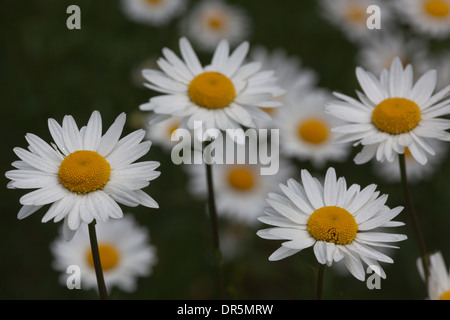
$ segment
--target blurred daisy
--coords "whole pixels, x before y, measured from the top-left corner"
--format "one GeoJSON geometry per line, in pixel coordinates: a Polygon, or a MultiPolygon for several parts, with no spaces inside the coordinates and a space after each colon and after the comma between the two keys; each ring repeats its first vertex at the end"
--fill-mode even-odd
{"type": "Polygon", "coordinates": [[[209,51],[213,51],[222,39],[226,39],[233,46],[238,44],[248,37],[251,27],[248,15],[240,8],[230,4],[225,1],[217,0],[209,0],[201,2],[194,7],[182,22],[181,27],[182,32],[196,44],[200,50],[209,51]]]}
{"type": "Polygon", "coordinates": [[[341,123],[341,121],[325,113],[325,105],[332,97],[331,93],[323,89],[316,89],[311,91],[293,91],[285,96],[283,107],[278,112],[275,121],[276,125],[280,130],[280,142],[281,152],[289,157],[294,157],[303,161],[310,161],[315,167],[320,168],[328,161],[341,161],[345,160],[349,152],[349,146],[344,144],[340,145],[334,143],[333,139],[334,133],[331,132],[331,128],[341,123]]]}
{"type": "Polygon", "coordinates": [[[396,33],[384,33],[376,37],[372,37],[366,41],[362,42],[359,47],[356,59],[359,65],[369,71],[375,74],[380,74],[383,69],[389,69],[392,62],[395,57],[399,57],[401,60],[404,67],[409,64],[413,65],[413,69],[419,68],[423,63],[429,48],[426,43],[421,39],[414,38],[410,39],[406,39],[402,34],[396,33]]]}
{"type": "MultiPolygon", "coordinates": [[[[138,277],[148,277],[152,272],[152,268],[157,262],[156,249],[150,242],[149,231],[145,228],[140,226],[131,215],[125,215],[123,219],[111,221],[107,223],[97,223],[96,227],[100,258],[108,291],[115,287],[127,292],[136,291],[138,277]]],[[[67,242],[61,234],[50,246],[53,257],[53,266],[55,270],[62,272],[61,281],[65,286],[67,279],[67,270],[69,266],[74,265],[79,266],[81,273],[81,289],[92,289],[97,288],[97,282],[91,250],[87,225],[83,225],[71,241],[67,242]]]]}
{"type": "Polygon", "coordinates": [[[392,8],[384,2],[376,0],[320,0],[320,8],[324,18],[341,30],[348,40],[356,42],[363,41],[383,31],[375,29],[369,29],[367,26],[367,21],[370,15],[367,11],[368,7],[372,5],[376,5],[380,7],[381,13],[380,17],[382,29],[388,28],[392,20],[392,8]]]}
{"type": "Polygon", "coordinates": [[[145,135],[145,130],[137,130],[119,140],[126,118],[123,112],[103,136],[101,116],[98,111],[94,111],[85,127],[79,129],[73,117],[69,115],[64,117],[62,126],[53,119],[49,119],[48,124],[51,135],[54,141],[51,146],[34,134],[27,134],[26,139],[29,144],[28,150],[18,147],[13,150],[21,160],[11,164],[17,169],[6,172],[6,177],[11,180],[8,185],[9,188],[27,189],[37,189],[22,196],[19,202],[23,205],[17,217],[22,219],[32,214],[45,205],[52,204],[42,219],[42,223],[53,219],[56,222],[64,219],[64,234],[69,241],[83,222],[106,221],[110,218],[122,218],[123,213],[118,203],[133,207],[139,205],[157,209],[158,204],[141,189],[149,185],[149,181],[158,177],[160,173],[153,170],[159,166],[159,162],[152,161],[134,162],[148,152],[151,145],[150,141],[141,142],[145,135]]]}
{"type": "MultiPolygon", "coordinates": [[[[241,126],[250,127],[255,127],[254,119],[264,119],[271,118],[258,107],[275,107],[281,104],[271,99],[275,96],[280,95],[283,91],[277,84],[273,72],[265,71],[260,71],[260,63],[252,62],[242,65],[250,46],[245,42],[240,45],[229,55],[229,43],[225,40],[221,41],[214,53],[211,64],[203,68],[194,51],[186,38],[180,38],[180,44],[181,54],[184,61],[179,58],[169,49],[163,49],[164,58],[158,59],[158,65],[164,71],[152,70],[144,70],[143,74],[149,83],[144,83],[148,88],[165,94],[151,98],[149,103],[141,104],[140,109],[146,111],[152,111],[160,116],[160,120],[171,117],[181,117],[182,120],[179,127],[190,130],[194,128],[194,121],[201,121],[205,130],[212,128],[221,130],[232,129],[241,129],[241,126]]],[[[201,139],[205,137],[196,137],[201,139]]]]}
{"type": "Polygon", "coordinates": [[[280,184],[283,195],[273,193],[269,194],[267,201],[271,207],[265,209],[266,216],[260,217],[259,221],[274,226],[270,228],[258,231],[257,235],[264,239],[275,240],[288,240],[268,258],[272,261],[281,260],[309,247],[313,247],[314,254],[320,264],[331,266],[333,262],[343,261],[352,275],[359,280],[363,281],[366,277],[363,262],[369,266],[377,266],[373,269],[383,278],[387,276],[378,262],[393,263],[392,259],[375,248],[380,247],[395,247],[386,243],[401,241],[407,239],[405,235],[381,232],[379,228],[403,226],[402,222],[390,221],[402,211],[402,206],[391,209],[386,206],[387,195],[380,195],[376,189],[376,185],[372,184],[361,190],[359,185],[355,184],[347,189],[346,180],[342,177],[337,180],[334,168],[328,168],[323,186],[305,170],[301,171],[302,185],[292,179],[288,179],[287,186],[280,184]]]}
{"type": "Polygon", "coordinates": [[[123,11],[129,19],[133,20],[140,23],[143,23],[155,26],[161,26],[167,23],[183,12],[185,8],[186,0],[122,0],[121,2],[123,11]]]}
{"type": "Polygon", "coordinates": [[[418,32],[429,37],[442,39],[450,35],[450,0],[399,0],[395,2],[396,10],[404,20],[418,32]]]}
{"type": "MultiPolygon", "coordinates": [[[[286,180],[293,170],[284,160],[280,159],[279,169],[277,173],[273,175],[261,175],[260,170],[262,165],[260,163],[252,164],[248,162],[231,164],[216,164],[212,167],[213,177],[213,184],[218,215],[226,218],[237,223],[249,226],[254,226],[258,224],[258,217],[265,206],[265,197],[279,183],[286,180]]],[[[200,200],[205,200],[208,195],[205,167],[200,165],[190,165],[184,167],[189,176],[188,189],[191,194],[200,200]]]]}
{"type": "MultiPolygon", "coordinates": [[[[411,155],[408,148],[404,152],[407,170],[406,171],[408,182],[413,183],[418,183],[428,179],[435,173],[437,168],[444,160],[447,153],[447,143],[437,140],[431,144],[436,153],[435,156],[430,157],[426,166],[422,165],[415,160],[411,155]]],[[[387,182],[400,182],[401,180],[399,161],[398,157],[392,162],[385,162],[381,163],[377,161],[374,161],[374,173],[387,182]]]]}
{"type": "MultiPolygon", "coordinates": [[[[428,298],[431,300],[450,300],[450,269],[447,270],[444,259],[441,252],[437,252],[429,256],[430,272],[428,280],[428,298]]],[[[423,268],[422,260],[419,258],[417,261],[417,266],[422,279],[425,279],[423,268]]]]}
{"type": "MultiPolygon", "coordinates": [[[[283,95],[273,98],[279,101],[284,105],[285,97],[289,95],[292,92],[304,91],[312,89],[317,83],[318,77],[317,73],[312,69],[302,66],[301,60],[296,56],[289,56],[285,50],[281,48],[270,51],[266,48],[260,45],[253,48],[250,53],[250,60],[260,62],[262,66],[262,70],[273,70],[276,78],[277,78],[277,84],[286,91],[283,95]]],[[[273,118],[277,118],[278,112],[283,108],[261,108],[273,118]]],[[[273,120],[261,122],[260,127],[273,127],[273,120]]]]}
{"type": "Polygon", "coordinates": [[[357,164],[365,163],[375,157],[379,162],[385,160],[392,162],[397,154],[402,154],[407,146],[416,161],[424,165],[427,161],[427,154],[436,154],[429,141],[434,139],[450,141],[450,134],[444,130],[450,129],[450,120],[437,118],[450,113],[450,99],[444,99],[450,90],[449,86],[433,95],[436,83],[436,70],[430,70],[424,74],[413,85],[413,71],[410,64],[404,69],[400,59],[396,57],[392,62],[390,70],[384,69],[379,80],[372,73],[364,71],[360,66],[356,70],[356,75],[364,93],[358,92],[359,101],[343,94],[334,93],[340,100],[330,102],[326,108],[330,114],[351,123],[333,128],[334,132],[338,134],[336,141],[341,142],[356,141],[355,145],[363,144],[363,149],[354,159],[357,164]]]}
{"type": "Polygon", "coordinates": [[[148,123],[146,126],[146,130],[147,134],[146,137],[154,143],[162,148],[167,151],[171,150],[177,142],[171,140],[172,135],[178,128],[182,119],[178,117],[171,117],[173,118],[166,119],[162,121],[152,124],[148,123]]]}

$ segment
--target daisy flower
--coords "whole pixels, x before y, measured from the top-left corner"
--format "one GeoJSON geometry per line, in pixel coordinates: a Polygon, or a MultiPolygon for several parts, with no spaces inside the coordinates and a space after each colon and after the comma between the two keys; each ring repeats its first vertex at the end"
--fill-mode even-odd
{"type": "MultiPolygon", "coordinates": [[[[242,225],[252,227],[258,224],[258,217],[265,206],[265,198],[267,194],[272,191],[275,185],[285,180],[290,176],[292,169],[289,164],[281,159],[278,172],[273,175],[260,175],[261,163],[254,164],[250,163],[216,164],[212,167],[213,177],[213,186],[215,194],[215,198],[218,215],[242,225]]],[[[208,189],[206,177],[206,172],[204,166],[198,165],[189,165],[184,167],[189,176],[188,185],[188,190],[192,195],[200,200],[205,200],[208,195],[208,189]]]]}
{"type": "Polygon", "coordinates": [[[48,125],[54,143],[49,144],[34,134],[27,134],[25,138],[29,144],[28,150],[18,147],[14,148],[14,152],[21,160],[13,162],[14,169],[5,173],[6,177],[11,180],[8,185],[9,188],[27,189],[37,189],[26,194],[19,199],[23,206],[18,213],[19,220],[27,217],[45,205],[52,204],[42,219],[42,223],[53,219],[56,223],[64,218],[64,233],[68,241],[83,222],[90,223],[94,220],[99,221],[106,221],[110,218],[122,218],[123,213],[118,203],[133,207],[139,205],[157,209],[158,204],[141,189],[149,185],[149,182],[159,176],[160,172],[153,170],[159,166],[159,162],[152,161],[134,162],[148,152],[151,145],[150,141],[142,141],[145,135],[145,130],[137,130],[119,140],[126,118],[125,113],[121,113],[103,136],[101,116],[98,111],[93,111],[87,125],[79,129],[73,117],[69,115],[65,116],[61,126],[55,119],[48,119],[48,125]]]}
{"type": "MultiPolygon", "coordinates": [[[[415,160],[411,155],[408,148],[404,152],[407,170],[406,171],[408,182],[415,183],[421,182],[432,177],[438,167],[445,159],[447,152],[447,143],[437,140],[431,144],[436,153],[435,156],[430,157],[426,166],[422,165],[415,160]]],[[[377,161],[374,161],[374,173],[387,182],[401,182],[401,177],[399,163],[399,159],[395,158],[393,162],[385,162],[381,163],[377,161]]]]}
{"type": "Polygon", "coordinates": [[[293,179],[289,179],[287,185],[279,184],[283,194],[270,193],[266,202],[271,206],[265,209],[266,216],[260,217],[260,221],[274,227],[258,230],[257,235],[264,239],[275,240],[288,240],[268,258],[272,261],[281,260],[309,247],[313,247],[314,254],[320,264],[331,266],[333,262],[337,262],[342,260],[352,275],[361,281],[365,280],[365,270],[363,266],[363,262],[369,266],[376,266],[373,270],[385,279],[386,275],[378,262],[393,263],[392,259],[375,248],[378,247],[395,247],[386,243],[401,241],[407,239],[405,235],[381,232],[378,228],[396,227],[404,224],[400,222],[392,221],[402,210],[402,206],[391,209],[385,205],[388,195],[380,195],[376,189],[376,185],[372,184],[361,190],[360,186],[355,184],[347,188],[346,181],[343,177],[336,179],[336,174],[334,168],[328,168],[323,185],[306,170],[301,171],[302,185],[293,179]]]}
{"type": "MultiPolygon", "coordinates": [[[[447,270],[444,259],[441,252],[437,252],[430,255],[429,258],[430,270],[430,274],[428,278],[428,298],[431,300],[450,300],[450,269],[447,270]]],[[[417,261],[417,266],[422,279],[425,279],[422,262],[420,258],[417,261]]]]}
{"type": "Polygon", "coordinates": [[[123,11],[128,18],[134,21],[155,26],[161,26],[168,23],[172,19],[180,14],[184,11],[186,2],[185,0],[122,0],[121,2],[123,11]]]}
{"type": "Polygon", "coordinates": [[[178,128],[182,119],[178,117],[174,117],[152,124],[148,124],[152,122],[150,120],[146,126],[147,135],[145,136],[155,144],[160,146],[163,150],[169,151],[173,148],[176,142],[171,140],[172,135],[178,128]]]}
{"type": "MultiPolygon", "coordinates": [[[[260,71],[260,63],[252,62],[242,65],[250,46],[246,41],[240,45],[229,55],[229,42],[225,40],[220,42],[215,51],[210,65],[203,68],[187,38],[180,38],[180,47],[183,60],[179,58],[169,49],[163,49],[164,58],[158,59],[158,64],[162,71],[154,70],[144,70],[143,74],[149,83],[144,83],[148,88],[165,94],[150,98],[149,102],[141,105],[140,109],[144,111],[152,111],[162,119],[172,117],[182,117],[180,128],[191,130],[194,129],[194,121],[201,121],[205,130],[212,128],[221,130],[232,129],[241,129],[242,126],[255,128],[255,119],[264,119],[271,118],[258,107],[275,107],[280,105],[278,101],[273,101],[272,97],[280,95],[283,91],[276,83],[276,79],[270,71],[260,71]]],[[[204,137],[197,137],[202,141],[204,137]]]]}
{"type": "Polygon", "coordinates": [[[251,29],[250,19],[246,13],[240,8],[220,0],[208,0],[201,2],[195,6],[181,23],[181,30],[187,37],[193,40],[200,50],[207,51],[212,51],[222,39],[227,39],[232,46],[236,45],[248,37],[251,29]]]}
{"type": "MultiPolygon", "coordinates": [[[[150,237],[147,229],[138,225],[133,216],[126,214],[123,219],[111,221],[107,223],[96,223],[98,245],[102,267],[108,291],[115,287],[127,292],[135,291],[137,287],[137,278],[151,275],[153,266],[157,263],[156,248],[150,242],[150,237]]],[[[88,234],[88,226],[84,224],[70,242],[65,241],[62,235],[53,241],[50,247],[53,257],[53,266],[55,270],[62,272],[60,279],[65,286],[67,279],[67,268],[73,264],[80,268],[81,281],[81,289],[92,289],[97,288],[97,282],[88,234]]]]}
{"type": "Polygon", "coordinates": [[[384,2],[373,0],[320,0],[320,7],[319,7],[324,18],[341,30],[346,37],[351,41],[356,42],[364,41],[365,39],[381,32],[381,30],[373,29],[369,29],[367,26],[367,21],[370,16],[367,12],[367,8],[372,5],[377,5],[382,12],[380,17],[381,21],[381,27],[383,30],[388,28],[391,23],[392,17],[392,9],[384,2]]]}
{"type": "Polygon", "coordinates": [[[322,168],[327,161],[344,161],[350,151],[348,145],[341,145],[335,144],[333,138],[334,134],[330,129],[342,122],[325,113],[325,104],[332,98],[331,93],[324,89],[315,89],[311,91],[292,91],[286,94],[283,107],[278,111],[275,119],[276,127],[280,128],[280,142],[281,152],[289,157],[294,157],[303,161],[309,161],[317,168],[322,168]]]}
{"type": "Polygon", "coordinates": [[[404,21],[410,25],[418,32],[432,38],[443,39],[449,35],[450,35],[450,0],[399,0],[395,2],[395,7],[398,14],[402,17],[404,21]]]}
{"type": "Polygon", "coordinates": [[[358,92],[359,101],[343,94],[334,93],[341,100],[331,101],[326,108],[331,115],[351,123],[331,129],[338,135],[336,141],[341,142],[356,141],[355,145],[363,144],[363,149],[354,159],[357,164],[365,163],[375,157],[379,162],[385,160],[392,162],[397,154],[403,154],[406,146],[415,160],[422,164],[427,162],[427,154],[435,155],[435,152],[430,144],[431,140],[436,139],[446,141],[450,141],[450,134],[444,130],[450,129],[450,120],[437,118],[450,113],[450,99],[444,99],[450,90],[450,85],[433,95],[436,83],[436,70],[430,70],[421,76],[414,85],[413,80],[413,72],[411,64],[403,68],[400,58],[396,57],[392,62],[390,70],[384,69],[378,79],[371,73],[364,70],[359,66],[356,70],[356,75],[364,93],[358,92]]]}

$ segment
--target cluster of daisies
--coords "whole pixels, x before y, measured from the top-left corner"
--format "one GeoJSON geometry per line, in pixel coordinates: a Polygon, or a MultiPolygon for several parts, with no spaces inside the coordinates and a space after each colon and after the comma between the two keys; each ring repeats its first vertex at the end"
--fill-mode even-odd
{"type": "MultiPolygon", "coordinates": [[[[443,118],[450,114],[449,84],[438,87],[438,74],[434,69],[426,70],[415,80],[412,63],[406,63],[398,52],[391,56],[388,65],[379,70],[357,67],[356,74],[361,90],[353,97],[317,86],[318,74],[303,66],[298,57],[291,57],[281,49],[271,52],[261,46],[250,47],[249,43],[240,39],[248,29],[245,15],[221,1],[205,1],[189,13],[182,25],[188,36],[179,38],[179,53],[165,47],[156,63],[159,68],[142,70],[146,87],[157,93],[138,107],[151,115],[150,125],[121,138],[126,114],[121,114],[103,135],[101,115],[97,110],[92,113],[86,126],[79,128],[73,116],[66,116],[60,125],[54,118],[47,121],[53,141],[49,143],[33,134],[27,134],[28,149],[16,147],[14,151],[20,160],[13,162],[14,169],[6,172],[9,188],[35,189],[20,198],[21,207],[18,216],[21,220],[49,204],[41,222],[62,221],[61,237],[52,244],[56,268],[64,272],[68,265],[78,265],[85,271],[85,286],[95,287],[95,277],[86,226],[96,221],[98,228],[99,249],[107,286],[116,285],[127,291],[136,289],[136,277],[148,275],[157,260],[155,247],[149,243],[149,232],[128,215],[124,215],[121,206],[158,208],[157,202],[143,190],[160,174],[156,169],[160,163],[153,161],[135,162],[147,154],[153,140],[168,150],[174,145],[170,138],[178,128],[193,130],[195,121],[202,121],[206,129],[276,128],[280,133],[280,169],[276,175],[262,176],[259,164],[214,164],[214,188],[219,214],[234,222],[255,227],[259,222],[270,226],[256,232],[260,238],[282,241],[281,246],[268,257],[271,261],[283,259],[311,247],[318,262],[328,266],[342,262],[356,279],[364,281],[367,265],[385,279],[386,274],[380,263],[393,263],[384,248],[399,248],[394,244],[407,239],[406,235],[386,231],[402,226],[403,222],[394,220],[403,210],[402,205],[390,209],[386,204],[389,195],[379,193],[375,184],[363,186],[347,183],[328,162],[347,161],[353,146],[363,146],[353,160],[357,165],[376,160],[381,166],[395,162],[399,154],[410,155],[421,167],[444,152],[441,142],[450,141],[450,120],[443,118]],[[292,159],[299,160],[325,172],[323,177],[315,177],[306,169],[301,170],[298,179],[292,159]],[[195,52],[201,50],[214,48],[210,62],[204,66],[195,52]]],[[[429,32],[430,36],[440,37],[450,33],[449,1],[417,1],[399,7],[407,10],[404,18],[423,16],[424,24],[414,23],[417,32],[429,32]]],[[[123,0],[124,12],[137,21],[161,25],[187,9],[181,0],[123,0]]],[[[368,28],[354,28],[365,15],[365,1],[322,1],[352,40],[361,42],[368,28]]],[[[430,255],[430,275],[427,280],[430,298],[449,299],[450,281],[441,253],[430,255]]],[[[205,199],[208,188],[203,165],[185,165],[191,179],[188,188],[192,195],[205,199]]],[[[380,1],[386,25],[390,24],[395,10],[385,12],[385,3],[380,1]]],[[[406,43],[394,41],[402,51],[409,47],[406,43]]]]}

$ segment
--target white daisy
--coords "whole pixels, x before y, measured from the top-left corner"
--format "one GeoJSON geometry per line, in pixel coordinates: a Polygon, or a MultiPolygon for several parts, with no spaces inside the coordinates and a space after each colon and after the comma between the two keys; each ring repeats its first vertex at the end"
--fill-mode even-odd
{"type": "Polygon", "coordinates": [[[333,262],[343,261],[354,277],[362,281],[365,279],[365,270],[363,266],[363,262],[369,266],[377,266],[372,269],[385,279],[386,275],[378,262],[393,263],[392,259],[375,248],[378,247],[395,247],[386,243],[401,241],[407,239],[405,235],[381,232],[378,228],[396,227],[404,224],[400,222],[392,221],[402,210],[402,206],[391,209],[385,205],[388,195],[380,195],[376,189],[376,185],[372,184],[361,190],[360,186],[355,184],[347,188],[345,178],[336,179],[336,174],[334,168],[328,168],[323,185],[306,170],[301,171],[302,185],[293,179],[288,179],[287,186],[280,184],[283,195],[273,193],[269,194],[267,201],[271,207],[265,209],[266,216],[260,217],[259,221],[274,226],[268,229],[258,230],[257,235],[264,239],[275,240],[287,240],[268,259],[274,261],[288,257],[306,248],[313,247],[314,254],[320,264],[331,266],[333,262]]]}
{"type": "Polygon", "coordinates": [[[275,124],[280,130],[280,142],[281,152],[287,156],[297,158],[303,161],[310,161],[315,167],[320,168],[328,161],[341,161],[345,160],[349,152],[349,145],[345,144],[339,145],[334,143],[333,137],[334,133],[331,132],[331,128],[343,122],[325,113],[325,104],[332,98],[331,93],[324,89],[316,89],[309,91],[291,91],[285,95],[284,104],[279,110],[275,119],[275,124]]]}
{"type": "Polygon", "coordinates": [[[103,136],[101,116],[98,111],[93,111],[86,127],[78,128],[73,116],[65,116],[61,127],[55,119],[49,119],[48,124],[51,135],[54,141],[53,147],[34,134],[27,134],[26,139],[29,144],[28,150],[18,147],[13,150],[21,160],[11,164],[17,169],[6,172],[6,177],[11,180],[8,185],[9,188],[27,189],[37,189],[26,194],[19,199],[23,206],[18,213],[18,218],[22,219],[32,214],[45,205],[52,204],[41,222],[64,220],[64,232],[68,241],[83,222],[88,223],[94,221],[106,221],[110,218],[120,218],[124,215],[118,203],[131,206],[143,205],[155,209],[159,205],[141,189],[149,185],[149,182],[159,176],[160,172],[153,170],[159,166],[159,162],[152,161],[134,162],[148,152],[151,145],[150,141],[141,142],[145,135],[145,130],[137,130],[119,140],[126,118],[123,112],[103,136]]]}
{"type": "Polygon", "coordinates": [[[178,128],[181,122],[181,117],[173,117],[150,125],[150,121],[146,123],[146,129],[145,127],[147,133],[146,137],[150,140],[155,144],[159,146],[163,149],[167,151],[171,150],[177,142],[171,140],[172,135],[178,128]]]}
{"type": "MultiPolygon", "coordinates": [[[[249,162],[228,164],[215,164],[212,167],[213,179],[213,186],[215,194],[215,198],[218,215],[237,223],[252,227],[258,224],[257,218],[265,206],[265,198],[268,193],[274,190],[274,186],[281,182],[286,180],[290,175],[292,171],[290,164],[280,158],[279,169],[275,175],[261,175],[260,169],[263,165],[259,163],[254,164],[249,162]]],[[[208,190],[205,167],[201,165],[189,165],[184,167],[189,176],[188,185],[188,189],[191,194],[199,200],[206,200],[208,195],[208,190]]]]}
{"type": "Polygon", "coordinates": [[[390,27],[392,19],[392,8],[385,2],[374,0],[320,0],[320,9],[324,18],[341,30],[346,37],[351,41],[356,42],[365,41],[366,39],[382,32],[390,27]],[[381,21],[381,29],[369,29],[367,25],[367,21],[371,15],[367,11],[368,7],[372,5],[377,5],[380,9],[381,13],[380,17],[381,21]]]}
{"type": "Polygon", "coordinates": [[[450,0],[399,0],[395,2],[396,12],[402,17],[404,21],[410,25],[418,32],[429,37],[434,38],[443,39],[449,35],[450,35],[450,0]]]}
{"type": "MultiPolygon", "coordinates": [[[[412,156],[407,148],[404,152],[407,170],[406,171],[408,182],[417,183],[424,181],[432,177],[439,165],[442,163],[446,156],[447,152],[447,144],[444,142],[436,140],[431,143],[432,147],[436,151],[436,155],[429,158],[429,160],[426,166],[419,164],[412,156]]],[[[373,164],[374,165],[373,170],[376,175],[388,182],[394,182],[396,183],[401,181],[399,162],[399,158],[395,158],[393,162],[385,162],[381,163],[375,160],[373,164]]]]}
{"type": "Polygon", "coordinates": [[[241,126],[250,127],[255,127],[254,120],[271,118],[258,107],[275,107],[281,104],[271,99],[284,91],[275,83],[276,79],[270,71],[260,71],[260,63],[252,62],[242,65],[249,48],[249,44],[245,42],[238,46],[230,56],[229,51],[229,43],[225,40],[221,41],[214,53],[211,64],[205,67],[202,66],[190,44],[186,38],[180,38],[180,44],[181,54],[184,61],[179,58],[168,48],[163,49],[164,58],[158,59],[158,64],[162,71],[154,70],[143,70],[143,76],[150,82],[145,84],[148,88],[165,94],[150,98],[150,102],[140,106],[141,110],[155,112],[162,119],[170,117],[183,117],[179,128],[194,129],[194,121],[202,121],[204,130],[212,128],[221,130],[232,129],[241,129],[241,126]]]}
{"type": "Polygon", "coordinates": [[[240,8],[225,1],[219,0],[209,0],[201,2],[195,6],[181,23],[181,32],[187,37],[193,40],[200,50],[211,51],[215,48],[222,39],[227,39],[232,46],[236,45],[248,37],[251,30],[251,26],[249,16],[240,8]]]}
{"type": "Polygon", "coordinates": [[[379,161],[387,160],[391,163],[397,154],[402,154],[407,146],[415,160],[422,164],[427,163],[427,153],[434,156],[435,152],[428,141],[434,139],[450,141],[450,134],[444,130],[450,129],[450,120],[437,118],[450,113],[450,99],[444,99],[450,90],[450,85],[433,95],[436,83],[436,70],[431,70],[422,75],[414,85],[412,65],[403,68],[400,58],[396,57],[391,64],[390,71],[383,69],[379,80],[372,73],[364,71],[360,66],[356,70],[356,75],[364,93],[357,92],[359,100],[350,97],[339,93],[334,93],[340,100],[330,102],[326,108],[329,113],[350,123],[332,129],[338,136],[336,142],[343,142],[356,141],[355,145],[363,144],[363,149],[354,159],[357,164],[365,163],[375,157],[379,161]]]}
{"type": "MultiPolygon", "coordinates": [[[[437,252],[430,255],[429,258],[430,273],[428,279],[428,298],[431,300],[450,300],[450,269],[447,270],[443,256],[441,252],[437,252]]],[[[425,279],[422,261],[419,257],[417,260],[417,266],[422,279],[425,279]]]]}
{"type": "Polygon", "coordinates": [[[123,11],[127,17],[134,21],[155,26],[161,26],[168,23],[172,19],[181,14],[185,10],[186,0],[122,0],[121,2],[123,11]]]}
{"type": "MultiPolygon", "coordinates": [[[[150,237],[147,229],[138,225],[132,215],[126,214],[122,219],[96,224],[96,229],[100,258],[106,285],[108,291],[115,287],[127,292],[135,291],[137,287],[137,278],[151,275],[153,266],[157,263],[156,248],[150,244],[150,237]]],[[[53,266],[55,270],[62,272],[60,279],[64,286],[68,280],[67,268],[72,265],[80,267],[81,283],[81,289],[92,289],[97,288],[97,282],[91,250],[87,225],[83,225],[71,241],[67,242],[62,235],[52,242],[50,248],[53,255],[53,266]]]]}

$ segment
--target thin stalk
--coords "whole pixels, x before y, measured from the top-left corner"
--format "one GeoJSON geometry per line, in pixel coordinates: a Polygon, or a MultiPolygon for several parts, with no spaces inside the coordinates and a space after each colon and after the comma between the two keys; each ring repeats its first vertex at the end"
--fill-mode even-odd
{"type": "Polygon", "coordinates": [[[325,269],[326,265],[324,264],[320,264],[318,272],[317,286],[316,295],[316,299],[318,300],[322,300],[323,296],[324,279],[325,273],[325,269]]]}
{"type": "Polygon", "coordinates": [[[419,221],[418,216],[415,210],[412,199],[409,189],[406,171],[406,165],[405,158],[404,154],[399,154],[399,159],[401,178],[404,193],[407,207],[412,221],[413,228],[419,249],[424,272],[425,276],[425,281],[428,285],[429,269],[429,265],[428,261],[427,252],[424,240],[421,230],[419,221]]]}
{"type": "Polygon", "coordinates": [[[95,226],[95,220],[88,225],[90,242],[92,255],[93,259],[95,272],[97,280],[98,289],[100,297],[103,300],[108,299],[108,295],[104,279],[103,272],[101,264],[99,251],[96,233],[95,226]]]}
{"type": "Polygon", "coordinates": [[[218,218],[215,201],[215,195],[214,191],[213,182],[212,165],[207,163],[206,164],[207,183],[208,191],[208,209],[210,216],[211,220],[211,224],[213,236],[213,249],[215,258],[219,289],[220,298],[224,298],[223,281],[223,277],[221,259],[220,241],[219,236],[218,218]]]}

